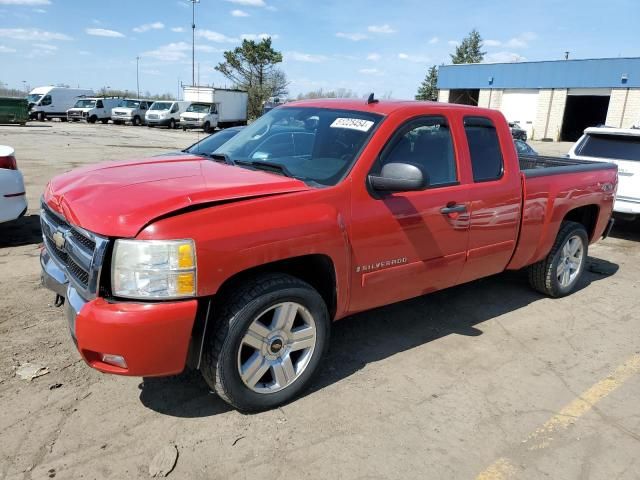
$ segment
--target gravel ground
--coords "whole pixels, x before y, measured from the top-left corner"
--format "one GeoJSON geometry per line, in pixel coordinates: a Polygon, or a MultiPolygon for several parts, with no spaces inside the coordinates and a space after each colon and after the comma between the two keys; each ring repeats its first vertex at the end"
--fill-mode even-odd
{"type": "MultiPolygon", "coordinates": [[[[499,478],[640,479],[640,352],[639,223],[619,224],[612,236],[590,248],[590,267],[576,294],[554,301],[531,291],[523,274],[511,272],[351,317],[335,324],[329,356],[311,389],[302,398],[280,409],[248,416],[230,409],[193,373],[162,379],[144,379],[103,375],[84,365],[70,340],[63,312],[52,305],[53,295],[39,285],[39,233],[38,201],[47,179],[75,167],[104,160],[138,157],[184,148],[201,137],[202,133],[127,127],[49,122],[21,127],[0,126],[0,144],[14,145],[27,185],[30,208],[26,218],[0,226],[0,479],[98,479],[149,478],[149,466],[157,453],[178,451],[177,463],[169,478],[185,479],[242,478],[420,479],[499,478]],[[45,365],[49,373],[27,382],[16,375],[16,368],[28,362],[45,365]]],[[[532,143],[544,154],[566,154],[569,144],[532,143]]]]}

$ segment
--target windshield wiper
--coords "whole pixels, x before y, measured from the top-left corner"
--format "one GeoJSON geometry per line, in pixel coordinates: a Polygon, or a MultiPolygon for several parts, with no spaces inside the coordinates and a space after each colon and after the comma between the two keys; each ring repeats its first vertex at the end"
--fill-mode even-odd
{"type": "Polygon", "coordinates": [[[226,163],[227,164],[231,165],[235,165],[236,163],[228,154],[222,153],[213,153],[209,154],[203,154],[211,158],[216,161],[221,161],[226,163]]]}
{"type": "Polygon", "coordinates": [[[267,171],[273,173],[278,173],[291,178],[297,178],[283,165],[278,163],[261,160],[260,161],[242,160],[237,160],[235,164],[244,166],[248,166],[256,169],[261,170],[267,171]]]}

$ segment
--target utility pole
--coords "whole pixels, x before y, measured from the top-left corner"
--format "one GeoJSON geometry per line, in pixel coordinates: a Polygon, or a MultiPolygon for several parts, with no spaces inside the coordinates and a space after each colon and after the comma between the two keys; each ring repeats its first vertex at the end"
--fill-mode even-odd
{"type": "Polygon", "coordinates": [[[200,3],[200,0],[190,0],[192,4],[192,85],[195,85],[195,27],[196,29],[195,20],[195,7],[196,3],[200,3]]]}
{"type": "Polygon", "coordinates": [[[140,56],[137,56],[136,59],[136,74],[137,94],[137,99],[140,99],[139,77],[139,64],[140,56]]]}

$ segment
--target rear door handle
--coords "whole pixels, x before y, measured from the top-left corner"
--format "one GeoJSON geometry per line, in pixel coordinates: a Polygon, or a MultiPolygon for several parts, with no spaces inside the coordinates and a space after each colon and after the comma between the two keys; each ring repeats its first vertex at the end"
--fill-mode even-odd
{"type": "Polygon", "coordinates": [[[462,213],[467,211],[467,209],[466,205],[462,204],[451,204],[447,206],[440,209],[440,212],[443,214],[462,213]]]}

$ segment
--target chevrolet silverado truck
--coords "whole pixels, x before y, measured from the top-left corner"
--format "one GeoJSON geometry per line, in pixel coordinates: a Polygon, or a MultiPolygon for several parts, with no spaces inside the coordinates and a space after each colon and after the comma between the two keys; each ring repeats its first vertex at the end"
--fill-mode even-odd
{"type": "Polygon", "coordinates": [[[374,100],[317,100],[289,103],[267,113],[214,151],[100,164],[74,170],[50,180],[43,195],[41,217],[44,242],[41,258],[43,284],[57,294],[56,305],[64,305],[71,336],[87,365],[106,373],[146,377],[178,374],[188,366],[199,369],[212,389],[235,408],[249,412],[273,408],[298,396],[321,365],[328,342],[332,322],[353,314],[506,271],[527,268],[531,286],[546,295],[559,298],[575,290],[585,269],[589,245],[609,233],[618,174],[614,164],[537,156],[518,157],[506,119],[497,111],[450,104],[374,100]]]}

